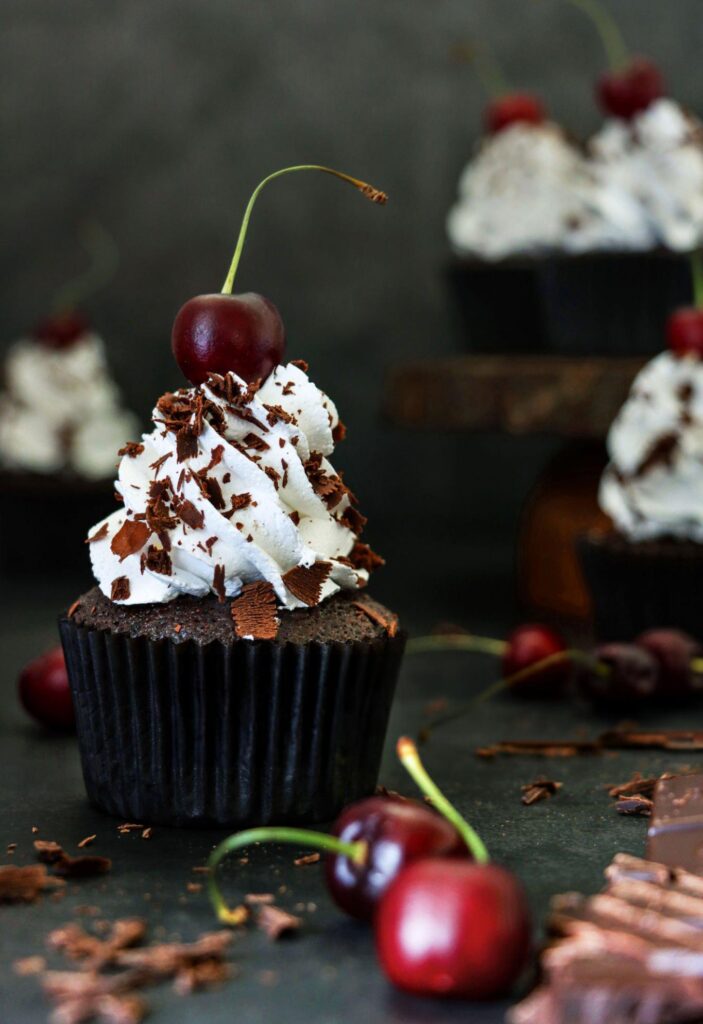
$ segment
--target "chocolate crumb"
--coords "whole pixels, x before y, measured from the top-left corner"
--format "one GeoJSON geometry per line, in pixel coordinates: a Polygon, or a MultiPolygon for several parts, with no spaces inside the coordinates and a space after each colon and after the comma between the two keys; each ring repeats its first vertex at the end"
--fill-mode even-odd
{"type": "Polygon", "coordinates": [[[41,956],[35,955],[15,960],[12,966],[14,973],[20,976],[28,976],[40,974],[46,969],[46,959],[41,956]]]}
{"type": "Polygon", "coordinates": [[[81,601],[82,600],[78,599],[72,603],[67,612],[67,617],[72,618],[75,613],[81,605],[81,601]]]}
{"type": "Polygon", "coordinates": [[[8,865],[0,867],[0,903],[33,903],[43,891],[65,884],[60,880],[48,875],[45,865],[32,865],[24,866],[8,865]]]}
{"type": "Polygon", "coordinates": [[[117,577],[112,583],[111,592],[111,600],[114,602],[125,601],[130,597],[131,589],[128,577],[117,577]]]}
{"type": "Polygon", "coordinates": [[[319,862],[321,856],[319,852],[314,852],[309,854],[300,856],[293,861],[294,865],[298,867],[312,865],[319,862]]]}
{"type": "Polygon", "coordinates": [[[150,826],[143,830],[141,834],[141,838],[145,840],[149,840],[152,836],[153,832],[153,828],[150,826]]]}
{"type": "Polygon", "coordinates": [[[554,781],[544,777],[540,777],[533,782],[521,786],[522,796],[521,800],[524,805],[530,805],[553,796],[562,788],[563,783],[554,781]]]}
{"type": "Polygon", "coordinates": [[[108,534],[109,530],[109,526],[106,521],[94,534],[90,536],[86,539],[86,543],[94,543],[104,539],[108,534]]]}
{"type": "Polygon", "coordinates": [[[644,816],[649,817],[652,815],[653,805],[652,799],[642,795],[637,794],[630,796],[622,797],[617,800],[615,808],[619,814],[631,816],[644,816]]]}
{"type": "Polygon", "coordinates": [[[142,443],[134,442],[127,442],[118,452],[118,456],[127,456],[134,459],[144,451],[144,446],[142,443]]]}
{"type": "Polygon", "coordinates": [[[82,849],[90,845],[97,837],[96,833],[91,835],[87,836],[77,843],[77,847],[82,849]]]}
{"type": "Polygon", "coordinates": [[[273,942],[300,929],[302,923],[301,919],[271,904],[263,904],[259,909],[256,920],[259,927],[273,942]]]}

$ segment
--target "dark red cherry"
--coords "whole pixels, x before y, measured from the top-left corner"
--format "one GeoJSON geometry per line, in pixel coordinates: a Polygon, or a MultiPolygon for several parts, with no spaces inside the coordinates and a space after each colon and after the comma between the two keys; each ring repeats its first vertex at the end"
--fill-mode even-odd
{"type": "Polygon", "coordinates": [[[19,676],[18,685],[20,699],[27,712],[36,720],[49,728],[65,731],[72,730],[75,724],[74,710],[63,652],[59,646],[32,660],[23,670],[19,676]]]}
{"type": "Polygon", "coordinates": [[[55,315],[44,320],[37,325],[33,333],[35,338],[49,348],[62,349],[69,347],[89,330],[89,321],[84,314],[76,310],[72,310],[55,315]]]}
{"type": "Polygon", "coordinates": [[[685,307],[677,310],[669,316],[666,328],[667,345],[670,351],[679,357],[690,356],[703,358],[703,309],[692,307],[685,307]]]}
{"type": "Polygon", "coordinates": [[[487,999],[506,994],[525,966],[529,955],[531,931],[528,907],[522,887],[513,875],[501,867],[449,860],[425,859],[412,864],[403,870],[380,902],[375,921],[376,944],[381,965],[389,980],[400,988],[418,995],[487,999]]]}
{"type": "Polygon", "coordinates": [[[596,92],[599,103],[604,112],[618,118],[628,120],[645,110],[655,101],[664,95],[665,87],[662,75],[654,63],[643,57],[634,57],[624,70],[604,72],[597,81],[596,92]]]}
{"type": "Polygon", "coordinates": [[[328,854],[326,860],[326,879],[329,891],[338,906],[353,917],[363,920],[371,920],[381,897],[403,867],[414,860],[426,857],[446,857],[467,858],[471,855],[454,826],[426,806],[415,801],[374,797],[350,805],[336,821],[331,833],[346,842],[366,841],[369,855],[362,866],[339,854],[328,854]]]}
{"type": "Polygon", "coordinates": [[[660,679],[659,663],[655,656],[643,647],[630,643],[612,642],[597,647],[594,652],[595,666],[590,669],[586,667],[579,671],[578,678],[581,691],[591,699],[599,703],[608,703],[623,704],[650,699],[656,694],[660,679]],[[601,671],[597,671],[600,664],[601,671]]]}
{"type": "Polygon", "coordinates": [[[650,630],[640,635],[634,642],[653,656],[658,663],[660,675],[658,693],[662,698],[690,696],[703,690],[703,673],[695,667],[703,656],[703,647],[687,633],[677,629],[661,629],[650,630]]]}
{"type": "Polygon", "coordinates": [[[239,295],[215,294],[196,296],[184,304],[177,315],[172,329],[172,349],[179,367],[188,380],[195,385],[202,384],[210,373],[224,374],[231,371],[248,382],[268,377],[273,368],[282,360],[285,348],[285,329],[278,310],[268,299],[255,293],[245,293],[239,295]]]}
{"type": "Polygon", "coordinates": [[[485,126],[488,133],[495,134],[515,123],[542,124],[547,116],[543,103],[533,94],[516,92],[499,96],[488,103],[485,112],[485,126]]]}
{"type": "MultiPolygon", "coordinates": [[[[504,678],[508,678],[554,655],[567,650],[567,645],[561,636],[554,630],[542,624],[530,623],[517,627],[506,639],[507,646],[502,658],[502,669],[504,678]]],[[[548,666],[515,685],[511,690],[520,696],[539,697],[551,696],[561,691],[570,676],[573,667],[567,662],[548,666]]]]}

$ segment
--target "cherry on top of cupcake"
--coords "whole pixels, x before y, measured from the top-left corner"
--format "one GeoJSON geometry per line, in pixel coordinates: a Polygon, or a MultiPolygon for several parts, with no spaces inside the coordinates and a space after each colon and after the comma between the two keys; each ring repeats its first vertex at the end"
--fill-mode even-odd
{"type": "Polygon", "coordinates": [[[484,112],[484,126],[487,134],[494,135],[517,123],[536,125],[542,124],[547,118],[547,111],[541,99],[535,94],[525,90],[516,90],[512,88],[493,52],[482,44],[464,43],[453,48],[453,55],[458,61],[471,64],[488,97],[484,112]]]}
{"type": "Polygon", "coordinates": [[[387,195],[365,182],[333,169],[318,165],[296,165],[276,171],[262,180],[252,194],[245,210],[235,251],[221,293],[199,295],[187,301],[177,314],[172,331],[172,348],[176,361],[186,378],[194,385],[200,385],[213,373],[224,375],[231,371],[248,383],[267,378],[275,366],[282,362],[286,344],[285,327],[276,306],[267,298],[257,293],[232,294],[235,279],[253,206],[261,191],[269,182],[290,172],[314,170],[328,174],[353,185],[374,203],[386,204],[387,195]]]}
{"type": "Polygon", "coordinates": [[[600,37],[607,55],[610,67],[597,78],[596,85],[596,96],[601,109],[608,115],[628,121],[646,109],[665,94],[665,83],[659,68],[648,58],[629,54],[620,30],[610,12],[597,0],[567,0],[567,2],[583,11],[592,22],[600,37]]]}
{"type": "Polygon", "coordinates": [[[666,327],[667,346],[675,356],[684,357],[703,358],[703,254],[699,250],[691,256],[691,264],[694,298],[694,304],[689,307],[683,307],[676,310],[669,316],[666,327]]]}

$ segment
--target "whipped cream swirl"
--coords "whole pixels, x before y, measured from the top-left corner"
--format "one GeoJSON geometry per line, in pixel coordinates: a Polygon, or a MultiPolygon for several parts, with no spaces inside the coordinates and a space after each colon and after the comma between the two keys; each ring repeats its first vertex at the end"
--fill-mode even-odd
{"type": "Polygon", "coordinates": [[[11,347],[6,358],[5,369],[6,390],[0,397],[0,459],[6,467],[52,474],[68,468],[91,480],[108,478],[114,473],[116,449],[138,429],[136,417],[121,406],[119,392],[109,373],[102,338],[92,333],[86,333],[64,349],[53,349],[35,339],[22,339],[11,347]]]}
{"type": "Polygon", "coordinates": [[[305,363],[279,364],[262,385],[247,385],[236,374],[212,375],[205,385],[164,395],[153,412],[154,430],[123,449],[116,486],[125,506],[94,527],[89,538],[93,569],[102,591],[118,604],[166,603],[182,595],[201,597],[213,592],[221,599],[237,597],[245,584],[264,581],[272,586],[278,604],[290,610],[318,604],[340,590],[364,587],[371,569],[382,561],[358,538],[366,519],[356,509],[356,500],[327,459],[345,433],[333,402],[308,379],[305,363]]]}
{"type": "Polygon", "coordinates": [[[703,362],[695,357],[679,357],[665,351],[647,364],[636,377],[627,400],[612,425],[607,440],[610,462],[601,481],[599,500],[602,508],[610,516],[616,529],[629,540],[640,541],[661,537],[674,537],[703,543],[703,362]]]}

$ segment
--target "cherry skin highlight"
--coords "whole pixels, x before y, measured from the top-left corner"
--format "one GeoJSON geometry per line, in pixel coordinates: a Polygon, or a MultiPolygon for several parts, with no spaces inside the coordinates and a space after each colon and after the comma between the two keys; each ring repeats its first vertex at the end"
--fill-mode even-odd
{"type": "Polygon", "coordinates": [[[327,854],[325,866],[327,887],[336,904],[349,915],[361,920],[371,920],[384,893],[406,865],[421,858],[434,857],[469,858],[471,854],[454,826],[429,808],[415,801],[378,797],[371,797],[355,803],[343,811],[332,828],[332,834],[346,842],[365,841],[368,845],[367,860],[362,866],[339,854],[327,854]]]}
{"type": "Polygon", "coordinates": [[[679,357],[692,356],[703,358],[703,310],[694,307],[677,309],[668,319],[666,329],[667,344],[670,351],[679,357]]]}
{"type": "Polygon", "coordinates": [[[599,77],[596,87],[597,99],[604,112],[615,117],[628,120],[645,110],[655,101],[664,95],[665,87],[661,73],[654,63],[643,57],[635,57],[624,70],[605,72],[599,77]]]}
{"type": "Polygon", "coordinates": [[[485,113],[485,126],[488,134],[496,134],[513,124],[520,123],[539,124],[543,123],[546,117],[546,111],[540,100],[532,94],[516,92],[501,96],[493,100],[487,105],[485,113]]]}
{"type": "Polygon", "coordinates": [[[18,682],[19,697],[25,709],[35,720],[52,729],[64,731],[71,731],[76,726],[72,699],[63,652],[60,647],[56,647],[28,663],[20,674],[18,682]]]}
{"type": "Polygon", "coordinates": [[[282,359],[285,351],[285,329],[278,310],[267,298],[255,293],[244,293],[239,295],[215,294],[197,296],[186,302],[177,315],[172,330],[172,347],[175,358],[185,377],[194,385],[203,384],[210,373],[226,374],[231,371],[249,383],[265,379],[282,359]]]}
{"type": "MultiPolygon", "coordinates": [[[[557,632],[542,624],[530,623],[517,627],[507,638],[507,645],[502,660],[502,670],[504,678],[508,678],[554,655],[567,650],[567,644],[557,632]]],[[[552,696],[563,688],[571,672],[571,666],[566,662],[562,664],[547,666],[511,688],[517,695],[540,697],[552,696]]]]}
{"type": "Polygon", "coordinates": [[[419,995],[486,999],[496,997],[508,991],[525,966],[529,952],[531,931],[528,907],[521,885],[513,875],[500,866],[425,858],[404,869],[380,902],[375,922],[376,943],[381,966],[390,981],[401,989],[419,995]]]}
{"type": "Polygon", "coordinates": [[[49,348],[60,349],[68,348],[90,329],[87,317],[76,309],[52,316],[42,321],[35,327],[33,334],[36,339],[49,348]]]}

